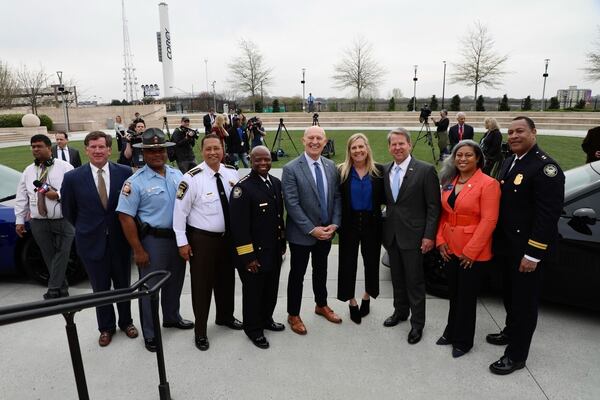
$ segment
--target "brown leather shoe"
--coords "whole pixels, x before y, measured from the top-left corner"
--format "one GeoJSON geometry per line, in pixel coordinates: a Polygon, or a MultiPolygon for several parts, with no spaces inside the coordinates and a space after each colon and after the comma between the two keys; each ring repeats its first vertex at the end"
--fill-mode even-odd
{"type": "Polygon", "coordinates": [[[315,313],[324,317],[329,321],[333,323],[341,323],[342,319],[336,314],[334,312],[329,306],[322,306],[324,307],[315,306],[315,313]]]}
{"type": "Polygon", "coordinates": [[[292,331],[300,335],[304,335],[308,332],[303,322],[299,316],[295,316],[289,315],[288,318],[288,323],[290,324],[292,331]]]}
{"type": "Polygon", "coordinates": [[[134,339],[132,338],[137,338],[139,335],[139,333],[137,329],[134,325],[135,324],[130,324],[124,329],[122,329],[129,338],[134,339]]]}
{"type": "Polygon", "coordinates": [[[100,346],[103,347],[108,346],[111,342],[114,332],[108,331],[102,331],[100,334],[99,341],[98,341],[100,346]]]}

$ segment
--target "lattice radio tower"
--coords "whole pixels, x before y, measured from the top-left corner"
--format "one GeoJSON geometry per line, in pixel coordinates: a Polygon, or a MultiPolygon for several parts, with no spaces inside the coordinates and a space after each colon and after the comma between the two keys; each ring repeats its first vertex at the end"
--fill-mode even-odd
{"type": "Polygon", "coordinates": [[[131,51],[126,15],[125,14],[125,0],[122,0],[122,13],[123,35],[123,43],[124,49],[123,56],[124,60],[123,73],[123,81],[125,98],[128,102],[132,102],[138,99],[138,82],[135,73],[135,68],[133,65],[133,55],[131,51]]]}

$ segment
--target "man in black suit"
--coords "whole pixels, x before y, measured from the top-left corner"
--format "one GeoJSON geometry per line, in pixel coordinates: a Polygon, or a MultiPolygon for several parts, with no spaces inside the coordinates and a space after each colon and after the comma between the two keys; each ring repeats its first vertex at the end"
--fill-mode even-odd
{"type": "Polygon", "coordinates": [[[80,155],[78,150],[68,146],[68,134],[64,132],[59,132],[55,134],[56,144],[52,146],[52,155],[54,158],[58,158],[64,161],[68,162],[75,168],[76,168],[82,165],[80,155]]]}
{"type": "Polygon", "coordinates": [[[466,116],[464,112],[458,112],[456,116],[457,124],[453,126],[449,129],[450,152],[456,144],[462,140],[467,139],[473,139],[474,135],[474,130],[472,126],[465,124],[466,116]]]}
{"type": "Polygon", "coordinates": [[[210,107],[209,110],[208,114],[204,115],[203,120],[203,124],[205,128],[205,134],[210,134],[213,125],[216,117],[214,108],[210,107]]]}
{"type": "MultiPolygon", "coordinates": [[[[90,162],[65,174],[61,191],[61,203],[64,216],[75,228],[75,238],[77,251],[85,267],[94,292],[110,290],[112,285],[114,289],[127,288],[130,284],[131,266],[129,245],[125,238],[115,210],[118,202],[119,192],[124,183],[131,174],[131,168],[108,161],[111,153],[112,136],[100,131],[89,132],[84,140],[85,148],[90,162]]],[[[116,330],[117,322],[112,304],[96,308],[98,327],[100,332],[99,345],[103,347],[109,345],[116,330]]],[[[118,315],[118,325],[130,339],[138,336],[138,332],[132,321],[129,301],[117,303],[118,315]]]]}
{"type": "Polygon", "coordinates": [[[236,222],[236,227],[232,231],[232,238],[237,257],[234,264],[238,270],[243,286],[243,309],[244,331],[257,347],[264,349],[270,347],[263,330],[280,331],[285,329],[283,324],[275,322],[272,317],[276,305],[282,259],[286,246],[283,217],[283,198],[280,180],[268,173],[271,168],[271,154],[266,146],[257,146],[252,150],[250,158],[252,169],[249,175],[243,178],[233,187],[230,198],[230,220],[236,222]]]}
{"type": "Polygon", "coordinates": [[[408,336],[408,343],[414,344],[420,341],[425,322],[425,282],[423,268],[423,255],[433,249],[440,209],[440,189],[436,169],[431,165],[413,158],[410,153],[412,149],[410,134],[405,128],[396,128],[388,134],[389,151],[395,160],[384,167],[384,185],[387,209],[383,227],[383,243],[389,253],[394,299],[394,313],[383,322],[385,327],[391,327],[408,319],[410,313],[412,327],[408,336]]]}

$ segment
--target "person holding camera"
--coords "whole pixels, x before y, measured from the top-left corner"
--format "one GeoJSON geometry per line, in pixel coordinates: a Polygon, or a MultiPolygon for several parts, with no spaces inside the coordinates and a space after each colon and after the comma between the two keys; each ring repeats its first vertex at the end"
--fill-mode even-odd
{"type": "Polygon", "coordinates": [[[130,126],[123,140],[123,144],[124,144],[122,153],[119,159],[119,163],[131,166],[134,172],[145,165],[143,157],[142,150],[134,145],[142,142],[142,135],[146,128],[145,121],[141,119],[136,119],[130,126]]]}
{"type": "Polygon", "coordinates": [[[184,116],[181,120],[181,126],[175,129],[172,136],[172,140],[175,144],[175,159],[180,172],[185,173],[197,165],[193,150],[195,143],[199,136],[198,130],[192,129],[190,127],[190,121],[188,117],[184,116]]]}
{"type": "Polygon", "coordinates": [[[248,132],[250,132],[251,142],[251,147],[253,148],[257,146],[264,145],[264,137],[266,136],[266,132],[262,126],[262,120],[258,117],[254,117],[249,120],[248,128],[248,132]]]}
{"type": "Polygon", "coordinates": [[[434,123],[436,127],[436,134],[438,142],[439,152],[439,161],[443,161],[444,156],[448,154],[448,134],[449,120],[447,117],[448,113],[446,109],[442,109],[440,112],[440,120],[437,122],[435,118],[431,118],[434,123]]]}

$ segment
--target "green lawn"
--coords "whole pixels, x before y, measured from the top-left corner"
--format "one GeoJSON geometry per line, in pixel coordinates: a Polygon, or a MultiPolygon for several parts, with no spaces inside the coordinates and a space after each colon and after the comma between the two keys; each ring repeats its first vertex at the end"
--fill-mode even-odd
{"type": "MultiPolygon", "coordinates": [[[[538,142],[542,148],[559,163],[564,170],[584,164],[585,156],[580,146],[583,139],[579,138],[552,136],[538,136],[538,142]]],[[[0,163],[21,171],[33,160],[29,146],[19,146],[0,149],[0,163]]],[[[386,131],[368,131],[364,132],[369,139],[376,161],[384,163],[392,159],[387,150],[386,131]]],[[[333,159],[336,163],[342,162],[345,156],[345,149],[347,138],[358,131],[354,130],[336,130],[328,132],[328,137],[334,140],[336,153],[333,159]]],[[[281,147],[289,157],[283,157],[278,161],[273,163],[273,167],[281,167],[297,154],[284,131],[281,147]]],[[[419,141],[415,146],[413,155],[417,158],[428,162],[432,162],[431,148],[423,141],[419,141]]],[[[303,131],[290,129],[289,133],[298,150],[302,152],[302,146],[301,139],[303,131]]],[[[71,141],[70,146],[79,149],[82,157],[82,162],[88,162],[84,150],[82,141],[71,141]]],[[[275,131],[269,131],[266,138],[269,148],[273,145],[275,131]]],[[[119,157],[115,145],[113,149],[112,160],[115,161],[119,157]]],[[[478,134],[475,139],[479,140],[482,135],[478,134]]],[[[413,135],[413,142],[417,135],[415,131],[413,135]]],[[[198,148],[196,152],[200,157],[198,148]]]]}

